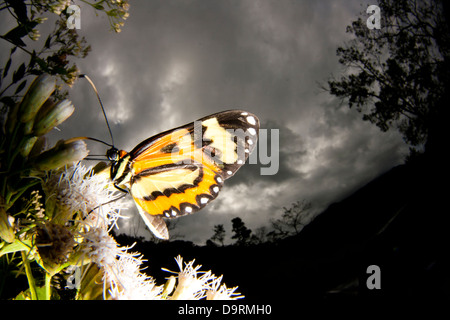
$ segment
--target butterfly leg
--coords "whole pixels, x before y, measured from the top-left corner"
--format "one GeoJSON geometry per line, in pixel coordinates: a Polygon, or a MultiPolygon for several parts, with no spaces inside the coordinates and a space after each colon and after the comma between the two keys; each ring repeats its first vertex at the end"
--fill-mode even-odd
{"type": "Polygon", "coordinates": [[[128,190],[118,186],[117,184],[114,184],[114,187],[119,190],[125,193],[129,193],[129,191],[128,190]]]}

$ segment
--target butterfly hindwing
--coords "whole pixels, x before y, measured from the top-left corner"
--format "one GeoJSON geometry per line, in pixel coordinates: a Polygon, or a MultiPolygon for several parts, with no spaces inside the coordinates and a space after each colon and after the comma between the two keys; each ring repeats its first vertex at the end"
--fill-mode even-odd
{"type": "Polygon", "coordinates": [[[189,124],[161,133],[142,142],[129,153],[122,155],[116,172],[121,174],[116,175],[113,179],[122,183],[126,183],[143,219],[156,236],[163,238],[169,237],[162,218],[172,218],[182,215],[193,213],[201,209],[216,198],[225,180],[233,175],[243,165],[255,146],[258,139],[259,121],[256,116],[245,111],[237,110],[230,110],[211,115],[189,124]]]}
{"type": "Polygon", "coordinates": [[[141,206],[137,205],[138,210],[140,215],[149,229],[157,238],[164,239],[168,239],[169,237],[169,233],[165,222],[161,216],[152,215],[146,212],[141,206]]]}

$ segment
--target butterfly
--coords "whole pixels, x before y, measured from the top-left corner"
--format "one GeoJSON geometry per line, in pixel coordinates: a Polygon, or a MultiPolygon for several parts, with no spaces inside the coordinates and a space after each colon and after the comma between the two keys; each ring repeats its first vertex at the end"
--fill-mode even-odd
{"type": "Polygon", "coordinates": [[[157,238],[169,239],[168,230],[164,219],[177,217],[193,213],[200,210],[216,198],[223,185],[224,181],[234,175],[239,168],[243,165],[256,145],[259,129],[259,119],[252,113],[241,110],[229,110],[210,115],[188,124],[158,134],[138,144],[130,153],[113,147],[107,151],[107,156],[111,163],[110,170],[110,176],[115,188],[130,193],[144,222],[157,238]]]}

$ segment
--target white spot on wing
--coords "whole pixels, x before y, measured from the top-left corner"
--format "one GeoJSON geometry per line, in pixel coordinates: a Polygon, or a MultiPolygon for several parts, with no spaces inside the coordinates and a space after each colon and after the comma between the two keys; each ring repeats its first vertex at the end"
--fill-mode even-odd
{"type": "Polygon", "coordinates": [[[186,205],[185,210],[187,213],[191,213],[192,211],[192,207],[188,206],[187,207],[186,205]]]}
{"type": "Polygon", "coordinates": [[[230,171],[227,171],[228,176],[229,175],[232,175],[233,172],[229,170],[230,171]]]}
{"type": "Polygon", "coordinates": [[[249,145],[253,145],[253,141],[250,139],[248,139],[247,142],[249,145]]]}
{"type": "Polygon", "coordinates": [[[210,200],[206,197],[202,197],[200,200],[201,204],[205,204],[210,200]]]}
{"type": "Polygon", "coordinates": [[[246,116],[249,114],[246,112],[242,112],[241,115],[246,116]]]}
{"type": "Polygon", "coordinates": [[[219,187],[218,186],[214,186],[213,188],[213,192],[216,193],[220,192],[219,191],[219,187]]]}
{"type": "Polygon", "coordinates": [[[256,130],[253,128],[249,128],[248,131],[251,135],[256,135],[256,130]]]}
{"type": "Polygon", "coordinates": [[[223,181],[221,177],[217,177],[216,181],[217,179],[217,182],[222,183],[223,181]]]}
{"type": "Polygon", "coordinates": [[[255,125],[256,123],[256,121],[254,117],[253,116],[248,116],[246,119],[248,120],[246,121],[252,125],[255,125]]]}

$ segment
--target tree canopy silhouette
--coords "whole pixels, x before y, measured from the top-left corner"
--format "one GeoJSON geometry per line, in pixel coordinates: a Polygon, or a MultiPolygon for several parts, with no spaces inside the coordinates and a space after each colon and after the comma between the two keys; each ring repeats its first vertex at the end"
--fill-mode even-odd
{"type": "Polygon", "coordinates": [[[223,224],[217,224],[219,225],[214,225],[214,234],[211,238],[210,240],[214,242],[217,242],[224,246],[225,234],[226,232],[223,224]]]}
{"type": "Polygon", "coordinates": [[[251,239],[251,235],[252,231],[246,227],[244,222],[243,222],[241,218],[237,217],[233,219],[232,220],[232,231],[234,234],[231,238],[236,240],[236,244],[239,245],[244,245],[248,244],[251,239]]]}
{"type": "Polygon", "coordinates": [[[312,212],[311,210],[312,206],[311,202],[305,200],[294,202],[290,208],[283,207],[284,212],[281,218],[270,221],[273,229],[268,235],[277,239],[285,238],[285,237],[299,234],[305,225],[307,225],[312,219],[312,212]]]}
{"type": "Polygon", "coordinates": [[[393,127],[399,130],[407,144],[413,147],[424,145],[441,132],[436,133],[437,129],[442,128],[442,120],[445,110],[448,93],[449,65],[450,37],[448,22],[444,16],[445,3],[437,0],[379,0],[381,19],[381,29],[369,29],[366,24],[367,15],[359,18],[347,27],[347,31],[355,36],[350,42],[338,48],[337,53],[340,63],[347,68],[339,79],[329,79],[327,89],[332,94],[347,101],[350,108],[354,107],[363,114],[363,119],[375,124],[384,132],[393,127]]]}

